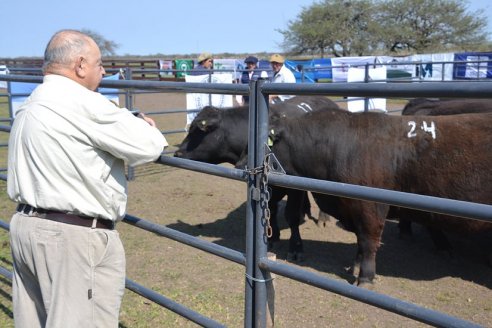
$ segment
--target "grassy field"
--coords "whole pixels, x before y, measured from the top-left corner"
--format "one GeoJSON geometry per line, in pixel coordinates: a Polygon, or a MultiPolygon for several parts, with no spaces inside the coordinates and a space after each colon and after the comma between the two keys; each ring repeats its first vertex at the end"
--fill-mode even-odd
{"type": "MultiPolygon", "coordinates": [[[[13,321],[11,295],[11,282],[3,277],[0,277],[0,327],[13,327],[13,321]]],[[[0,179],[0,218],[4,221],[8,223],[16,205],[8,199],[7,192],[6,182],[0,179]]],[[[0,228],[0,265],[5,268],[12,270],[12,268],[8,232],[0,228]]],[[[0,118],[8,118],[8,102],[6,97],[0,97],[0,118]]],[[[7,147],[0,147],[0,168],[7,168],[7,147]]],[[[0,144],[4,144],[8,142],[8,133],[4,132],[0,132],[0,144]]],[[[0,173],[6,174],[6,171],[0,171],[0,173]]],[[[5,122],[0,123],[0,124],[4,125],[8,124],[5,122]]],[[[0,93],[2,93],[4,89],[0,89],[0,93]]]]}

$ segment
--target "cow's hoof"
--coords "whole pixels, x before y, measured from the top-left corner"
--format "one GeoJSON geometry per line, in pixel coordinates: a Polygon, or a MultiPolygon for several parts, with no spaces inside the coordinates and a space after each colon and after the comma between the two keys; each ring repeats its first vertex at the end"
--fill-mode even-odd
{"type": "Polygon", "coordinates": [[[362,279],[358,278],[356,282],[357,286],[363,288],[368,289],[372,289],[374,288],[374,284],[373,280],[366,279],[362,279]]]}
{"type": "Polygon", "coordinates": [[[290,262],[296,261],[297,255],[296,257],[296,253],[288,252],[287,255],[287,261],[292,261],[290,262]]]}
{"type": "Polygon", "coordinates": [[[303,253],[299,252],[288,252],[287,255],[287,260],[291,262],[300,262],[304,260],[304,256],[303,253]]]}

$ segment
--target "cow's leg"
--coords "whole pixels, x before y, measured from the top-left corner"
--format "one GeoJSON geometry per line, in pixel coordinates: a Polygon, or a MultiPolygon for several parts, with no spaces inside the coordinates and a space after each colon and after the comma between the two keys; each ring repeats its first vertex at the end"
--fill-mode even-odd
{"type": "Polygon", "coordinates": [[[289,190],[287,202],[285,210],[285,215],[290,228],[291,234],[289,241],[288,260],[292,260],[303,261],[303,245],[299,229],[300,222],[302,221],[305,212],[304,207],[305,198],[308,194],[304,191],[296,190],[289,190]]]}
{"type": "Polygon", "coordinates": [[[427,227],[427,229],[429,233],[434,245],[438,251],[442,251],[447,252],[451,257],[452,255],[451,251],[452,247],[452,246],[444,232],[439,229],[432,227],[427,227]]]}
{"type": "Polygon", "coordinates": [[[385,219],[388,212],[388,206],[380,204],[365,202],[359,203],[361,211],[360,210],[361,217],[360,221],[356,223],[357,229],[357,244],[362,254],[361,259],[360,270],[357,281],[357,285],[363,285],[368,283],[372,283],[376,273],[376,255],[377,251],[380,246],[381,238],[384,227],[385,219]]]}
{"type": "Polygon", "coordinates": [[[412,222],[409,220],[404,218],[400,218],[398,224],[399,234],[399,238],[402,239],[409,240],[407,239],[412,239],[413,234],[412,227],[412,222]]]}
{"type": "Polygon", "coordinates": [[[359,275],[360,271],[360,267],[362,259],[362,250],[360,246],[358,244],[357,247],[357,251],[353,265],[348,272],[352,274],[356,277],[359,275]]]}
{"type": "Polygon", "coordinates": [[[286,193],[285,189],[280,187],[272,186],[271,188],[271,192],[269,204],[270,214],[270,225],[272,229],[272,236],[268,240],[269,244],[269,248],[272,248],[274,242],[279,241],[280,237],[280,231],[277,218],[278,216],[278,204],[282,199],[286,193]]]}

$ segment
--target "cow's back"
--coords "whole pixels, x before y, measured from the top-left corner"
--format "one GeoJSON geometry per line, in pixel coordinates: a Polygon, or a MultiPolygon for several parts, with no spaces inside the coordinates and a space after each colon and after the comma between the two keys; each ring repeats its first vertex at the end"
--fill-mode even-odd
{"type": "Polygon", "coordinates": [[[427,115],[431,116],[444,115],[451,115],[467,113],[479,113],[492,112],[492,100],[488,99],[447,99],[441,100],[437,99],[417,98],[409,101],[402,110],[402,115],[427,115]]]}
{"type": "Polygon", "coordinates": [[[296,174],[317,178],[445,197],[487,203],[492,203],[492,174],[489,173],[492,162],[492,114],[465,114],[454,116],[425,117],[421,116],[395,116],[371,113],[347,113],[339,111],[313,113],[295,120],[287,120],[286,132],[283,137],[288,139],[288,155],[278,154],[279,159],[286,155],[296,174]]]}

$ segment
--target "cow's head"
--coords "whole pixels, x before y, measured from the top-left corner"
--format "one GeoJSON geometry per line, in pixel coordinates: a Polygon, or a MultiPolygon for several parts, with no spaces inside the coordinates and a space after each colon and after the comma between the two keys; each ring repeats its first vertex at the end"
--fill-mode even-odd
{"type": "Polygon", "coordinates": [[[177,157],[195,160],[212,163],[219,163],[215,157],[220,147],[223,131],[220,129],[222,117],[220,109],[216,108],[217,107],[205,106],[198,114],[189,126],[189,132],[174,155],[177,157]]]}

